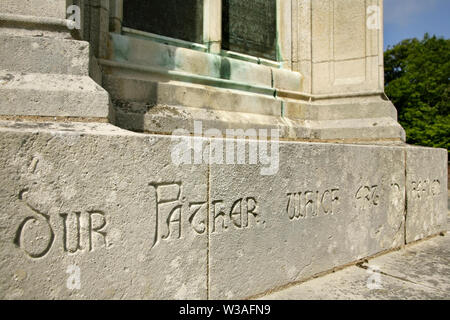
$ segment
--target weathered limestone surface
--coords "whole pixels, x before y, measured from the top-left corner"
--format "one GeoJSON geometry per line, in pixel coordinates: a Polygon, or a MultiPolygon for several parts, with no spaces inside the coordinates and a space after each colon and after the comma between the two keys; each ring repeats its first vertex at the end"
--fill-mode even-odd
{"type": "Polygon", "coordinates": [[[274,176],[259,176],[259,166],[230,166],[211,165],[211,198],[222,200],[211,207],[210,262],[210,297],[215,298],[241,298],[306,278],[322,271],[389,249],[401,246],[404,240],[404,152],[402,148],[388,147],[288,143],[281,143],[280,148],[280,171],[274,176]]]}
{"type": "Polygon", "coordinates": [[[13,72],[0,70],[0,115],[25,116],[66,117],[94,118],[105,121],[109,115],[110,98],[107,92],[90,78],[86,76],[67,75],[63,74],[23,73],[13,72]]]}
{"type": "MultiPolygon", "coordinates": [[[[101,122],[112,121],[109,96],[107,92],[96,83],[101,83],[101,72],[93,55],[99,53],[93,36],[83,41],[79,40],[83,31],[70,29],[76,26],[73,21],[66,20],[66,11],[70,1],[60,0],[16,0],[12,1],[4,0],[0,5],[0,115],[11,117],[23,116],[32,117],[62,117],[81,118],[85,121],[97,121],[101,122]]],[[[82,20],[79,25],[84,25],[82,20]]],[[[95,18],[94,13],[91,18],[95,18]]]]}
{"type": "Polygon", "coordinates": [[[10,14],[29,15],[41,17],[47,17],[60,18],[64,19],[66,16],[66,0],[2,0],[0,4],[0,12],[10,14]]]}
{"type": "Polygon", "coordinates": [[[0,35],[0,65],[2,69],[21,72],[32,73],[63,74],[67,74],[85,76],[89,76],[89,43],[84,41],[67,40],[37,37],[28,37],[4,35],[0,35]]]}
{"type": "Polygon", "coordinates": [[[170,157],[170,141],[168,137],[144,136],[124,131],[107,124],[63,124],[57,125],[17,123],[0,132],[1,157],[0,172],[2,187],[0,194],[1,213],[0,220],[0,299],[54,298],[89,299],[206,299],[207,234],[184,233],[188,224],[189,204],[185,198],[192,202],[202,201],[206,198],[207,168],[203,165],[178,167],[172,164],[170,157]],[[79,290],[68,290],[70,265],[79,267],[81,281],[79,290]],[[165,223],[169,217],[170,230],[165,223]],[[174,205],[179,208],[171,212],[174,205]]]}
{"type": "Polygon", "coordinates": [[[332,93],[372,91],[382,91],[384,86],[383,65],[383,25],[382,21],[383,1],[377,0],[328,0],[318,1],[300,0],[300,10],[305,11],[301,15],[299,31],[299,42],[306,40],[306,43],[300,43],[301,57],[300,71],[310,82],[308,86],[312,93],[332,93]],[[310,48],[310,53],[305,52],[310,48]]]}
{"type": "MultiPolygon", "coordinates": [[[[0,298],[149,299],[224,299],[249,297],[445,230],[447,151],[404,147],[405,133],[397,121],[396,109],[384,95],[381,9],[382,0],[269,1],[244,1],[244,7],[262,9],[246,13],[244,26],[232,7],[231,21],[222,21],[225,29],[231,29],[229,45],[221,37],[222,25],[211,20],[220,17],[220,1],[208,1],[206,7],[195,9],[197,17],[210,17],[191,24],[194,41],[205,43],[187,45],[158,43],[142,30],[158,32],[162,17],[155,19],[156,28],[147,29],[137,9],[130,17],[140,23],[131,26],[126,11],[124,24],[141,30],[121,29],[123,1],[98,0],[94,1],[36,0],[2,0],[0,4],[0,118],[31,119],[39,122],[0,122],[0,274],[0,298]],[[196,120],[201,120],[204,129],[278,129],[282,139],[310,141],[391,144],[382,146],[281,142],[278,159],[271,150],[273,175],[260,175],[271,164],[196,164],[176,165],[172,159],[173,141],[169,134],[180,127],[193,134],[196,120]],[[277,33],[265,34],[248,51],[238,38],[275,24],[277,33]],[[81,30],[73,31],[65,8],[73,2],[81,7],[81,30]],[[222,40],[225,48],[242,51],[256,56],[220,51],[222,40]],[[159,134],[142,135],[118,128],[159,134]],[[50,117],[62,123],[43,123],[50,117]],[[98,122],[79,124],[69,121],[98,122]]],[[[232,140],[196,138],[193,146],[200,145],[200,154],[212,154],[232,140]]],[[[167,35],[183,34],[175,23],[167,35]]]]}
{"type": "MultiPolygon", "coordinates": [[[[234,299],[250,297],[383,251],[402,246],[405,242],[405,180],[405,172],[424,172],[424,178],[445,181],[446,167],[442,151],[432,152],[428,149],[400,147],[280,142],[279,167],[273,166],[273,175],[261,175],[261,169],[268,169],[269,165],[236,164],[174,164],[172,156],[174,142],[170,136],[131,133],[108,124],[40,123],[3,121],[0,130],[1,157],[0,174],[3,186],[0,192],[0,297],[11,299],[34,298],[113,299],[178,299],[195,298],[234,299]],[[80,268],[80,289],[69,286],[73,268],[80,268]],[[414,159],[411,154],[423,152],[423,162],[414,159]],[[440,169],[424,169],[433,166],[440,169]]],[[[206,154],[215,154],[215,149],[235,140],[195,138],[206,154]]],[[[415,209],[426,215],[429,210],[408,205],[407,219],[414,219],[415,209]]],[[[433,226],[413,239],[444,230],[432,220],[433,226]]],[[[419,232],[416,225],[407,220],[406,235],[419,232]]],[[[435,199],[437,211],[441,204],[445,213],[446,198],[435,199]]]]}
{"type": "Polygon", "coordinates": [[[411,147],[407,149],[406,160],[407,209],[408,208],[406,219],[406,241],[409,243],[438,233],[446,230],[447,214],[447,172],[448,154],[447,150],[441,149],[411,147]]]}
{"type": "Polygon", "coordinates": [[[412,244],[401,250],[393,252],[371,259],[367,262],[353,266],[344,269],[288,288],[265,296],[260,299],[267,300],[353,300],[357,299],[370,300],[449,300],[450,284],[450,235],[435,237],[427,241],[412,244]]]}
{"type": "Polygon", "coordinates": [[[121,75],[105,74],[103,85],[108,88],[115,105],[117,115],[115,124],[126,129],[150,132],[167,133],[181,127],[190,130],[195,120],[200,120],[212,128],[258,128],[262,125],[268,128],[278,128],[282,138],[317,140],[345,140],[353,142],[386,140],[399,142],[405,139],[405,132],[396,120],[398,114],[391,102],[368,97],[362,103],[361,99],[337,99],[331,104],[327,103],[319,104],[294,100],[284,102],[271,96],[220,88],[209,88],[200,84],[189,84],[177,81],[159,82],[142,79],[134,79],[128,72],[121,75]]]}
{"type": "Polygon", "coordinates": [[[272,74],[276,69],[277,75],[277,83],[273,84],[291,90],[298,89],[300,85],[301,77],[299,73],[291,72],[241,60],[179,47],[166,45],[161,43],[149,41],[143,37],[130,36],[110,33],[110,55],[109,59],[116,61],[139,65],[143,68],[148,67],[158,68],[167,72],[172,71],[177,71],[192,75],[191,78],[197,76],[204,76],[232,81],[249,85],[256,85],[270,88],[272,85],[272,74]]]}

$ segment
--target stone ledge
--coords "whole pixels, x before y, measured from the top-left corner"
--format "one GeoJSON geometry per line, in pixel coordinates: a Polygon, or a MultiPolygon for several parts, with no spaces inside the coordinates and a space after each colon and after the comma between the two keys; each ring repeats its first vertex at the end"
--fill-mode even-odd
{"type": "Polygon", "coordinates": [[[114,76],[106,74],[103,78],[103,84],[105,88],[110,94],[112,99],[131,103],[135,102],[150,106],[159,105],[168,105],[192,108],[201,108],[213,110],[244,112],[263,115],[269,115],[280,116],[282,111],[282,102],[269,95],[256,95],[249,92],[241,92],[237,90],[216,88],[176,81],[152,81],[145,78],[130,78],[125,75],[121,76],[114,76]]]}
{"type": "Polygon", "coordinates": [[[293,140],[300,139],[314,140],[375,141],[395,140],[399,142],[405,141],[405,133],[396,120],[396,111],[391,102],[382,100],[378,97],[367,97],[361,100],[355,97],[330,100],[329,105],[325,101],[315,102],[279,99],[272,96],[229,89],[210,87],[204,85],[165,80],[157,81],[148,79],[145,75],[136,75],[125,73],[112,75],[108,73],[103,77],[103,85],[110,94],[114,102],[116,117],[114,124],[126,129],[142,132],[169,134],[178,128],[183,128],[192,131],[194,121],[203,121],[206,128],[239,129],[255,128],[280,129],[280,138],[293,140]]]}
{"type": "MultiPolygon", "coordinates": [[[[169,136],[139,134],[120,129],[109,124],[89,123],[43,123],[0,121],[1,150],[0,175],[5,187],[0,190],[1,221],[0,246],[0,272],[5,278],[0,284],[1,298],[156,299],[175,299],[196,298],[237,299],[256,295],[263,292],[405,244],[405,194],[415,193],[411,177],[419,176],[430,180],[447,179],[444,150],[418,148],[314,143],[280,142],[279,170],[271,176],[260,175],[263,164],[221,165],[217,164],[175,165],[171,159],[172,145],[178,141],[169,136]],[[67,269],[70,265],[80,267],[82,287],[75,291],[67,288],[67,269]],[[430,156],[425,162],[414,160],[416,151],[430,156]],[[424,165],[439,168],[436,172],[428,172],[424,165]],[[408,158],[413,162],[409,169],[404,165],[408,158]],[[77,234],[77,220],[81,229],[77,234]]],[[[447,216],[446,199],[433,197],[446,191],[446,185],[442,182],[430,197],[422,197],[420,210],[428,207],[430,202],[443,202],[443,213],[437,205],[432,211],[419,211],[425,216],[447,216]]],[[[231,140],[196,138],[204,150],[211,151],[231,140]]],[[[437,224],[428,230],[437,232],[442,228],[437,224]]],[[[406,212],[407,219],[415,219],[413,214],[406,212]]],[[[431,219],[430,223],[438,223],[438,219],[431,219]]]]}
{"type": "Polygon", "coordinates": [[[345,96],[344,94],[342,98],[334,98],[331,96],[325,99],[321,100],[308,99],[302,100],[286,99],[284,116],[294,119],[313,120],[345,120],[371,118],[390,118],[397,121],[397,110],[391,101],[381,99],[379,95],[367,96],[345,96]]]}
{"type": "MultiPolygon", "coordinates": [[[[405,132],[398,122],[391,118],[362,118],[360,119],[323,120],[313,121],[314,120],[299,121],[306,127],[310,129],[312,138],[324,140],[336,139],[338,138],[344,140],[344,141],[353,139],[356,137],[361,140],[368,139],[372,139],[373,141],[390,139],[402,142],[406,140],[405,132]]],[[[296,123],[300,122],[297,120],[293,120],[292,122],[296,123]]],[[[295,126],[293,130],[297,130],[295,126]]]]}
{"type": "Polygon", "coordinates": [[[284,117],[234,111],[214,110],[206,108],[195,108],[165,105],[149,105],[115,100],[114,123],[118,126],[132,131],[159,134],[170,134],[179,127],[194,133],[194,123],[199,120],[205,129],[217,129],[221,130],[232,129],[278,129],[281,139],[291,141],[304,140],[318,142],[361,143],[381,144],[394,142],[401,143],[405,140],[404,132],[397,122],[389,118],[330,120],[315,121],[311,120],[293,120],[284,117]]]}
{"type": "Polygon", "coordinates": [[[66,18],[66,0],[2,0],[0,4],[0,12],[7,14],[28,15],[38,17],[47,17],[63,19],[66,18]]]}
{"type": "Polygon", "coordinates": [[[24,36],[45,37],[65,39],[70,38],[73,36],[79,36],[77,30],[71,30],[74,26],[74,22],[66,19],[60,18],[24,15],[10,14],[0,13],[0,33],[15,36],[24,36]]]}
{"type": "Polygon", "coordinates": [[[24,36],[0,35],[0,46],[1,50],[0,57],[0,69],[7,70],[13,70],[16,72],[39,73],[56,74],[89,75],[89,43],[84,41],[24,36]]]}
{"type": "Polygon", "coordinates": [[[7,116],[20,116],[75,117],[104,119],[111,118],[110,101],[108,93],[88,76],[63,75],[59,74],[37,74],[33,73],[27,74],[0,70],[0,115],[7,116]]]}
{"type": "Polygon", "coordinates": [[[237,83],[242,83],[247,85],[247,87],[256,86],[296,91],[300,90],[302,77],[300,73],[285,69],[273,68],[268,66],[224,56],[223,55],[207,53],[181,47],[178,47],[156,42],[146,38],[110,33],[110,39],[109,43],[110,51],[109,60],[104,61],[105,64],[114,62],[122,64],[122,68],[137,66],[137,69],[154,68],[158,68],[166,71],[181,72],[187,76],[196,77],[200,76],[210,78],[211,85],[228,86],[225,82],[214,82],[213,79],[219,79],[237,83]]]}

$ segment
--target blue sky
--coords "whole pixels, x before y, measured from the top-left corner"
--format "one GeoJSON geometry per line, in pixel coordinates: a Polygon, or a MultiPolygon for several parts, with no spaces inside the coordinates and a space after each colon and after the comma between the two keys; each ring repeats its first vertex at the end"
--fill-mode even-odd
{"type": "Polygon", "coordinates": [[[385,48],[389,45],[393,45],[404,39],[413,37],[422,38],[426,31],[431,35],[442,36],[446,38],[450,38],[450,0],[384,0],[384,42],[385,48]]]}

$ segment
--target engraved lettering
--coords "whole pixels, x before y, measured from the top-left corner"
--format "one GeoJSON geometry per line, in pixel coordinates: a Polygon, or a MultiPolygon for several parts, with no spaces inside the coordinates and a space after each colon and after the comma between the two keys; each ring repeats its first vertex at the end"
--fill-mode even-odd
{"type": "Polygon", "coordinates": [[[167,230],[166,234],[162,235],[162,239],[166,240],[170,238],[172,231],[171,229],[172,225],[174,230],[177,235],[175,237],[178,239],[182,238],[181,237],[181,210],[182,206],[178,205],[172,209],[167,218],[166,224],[167,228],[167,230]]]}
{"type": "Polygon", "coordinates": [[[94,251],[94,242],[95,238],[100,239],[103,243],[105,247],[107,246],[106,237],[107,233],[104,230],[107,224],[104,212],[97,210],[88,211],[89,225],[90,230],[89,231],[90,235],[89,242],[89,251],[94,251]],[[100,221],[100,223],[97,222],[100,221]]]}
{"type": "Polygon", "coordinates": [[[190,216],[189,221],[193,228],[196,233],[201,234],[205,233],[206,229],[206,223],[205,219],[206,217],[207,203],[205,202],[199,202],[195,203],[190,203],[189,206],[190,210],[193,209],[193,211],[190,216]],[[205,212],[205,213],[202,220],[198,220],[198,215],[201,211],[205,212]]]}
{"type": "Polygon", "coordinates": [[[417,200],[426,200],[427,198],[439,196],[441,193],[441,182],[437,179],[433,180],[431,183],[429,179],[418,179],[411,182],[411,198],[417,200]]]}
{"type": "Polygon", "coordinates": [[[418,179],[411,181],[411,188],[410,197],[412,200],[425,201],[431,198],[437,197],[442,194],[441,186],[441,182],[437,179],[432,180],[430,179],[418,179]]]}
{"type": "Polygon", "coordinates": [[[104,212],[97,210],[92,210],[85,212],[75,212],[70,214],[64,213],[60,214],[63,224],[63,251],[71,253],[75,253],[78,251],[82,251],[87,248],[89,251],[93,251],[95,247],[94,243],[102,242],[99,246],[107,247],[106,235],[108,234],[104,230],[107,224],[104,212]]]}
{"type": "MultiPolygon", "coordinates": [[[[75,253],[79,251],[93,251],[96,247],[107,246],[105,227],[107,223],[105,213],[99,210],[91,210],[89,211],[77,211],[70,213],[61,213],[57,214],[52,218],[57,220],[62,217],[62,251],[69,253],[75,253]]],[[[30,209],[35,215],[27,217],[20,223],[13,241],[16,246],[20,248],[31,258],[42,258],[49,252],[54,245],[56,236],[51,223],[51,216],[42,212],[35,208],[23,199],[24,194],[28,192],[28,189],[24,189],[19,194],[18,198],[25,203],[26,207],[30,209]]]]}
{"type": "Polygon", "coordinates": [[[250,226],[249,221],[249,214],[251,214],[255,219],[256,224],[260,223],[258,219],[259,213],[257,213],[257,202],[255,198],[249,197],[248,197],[246,202],[247,204],[246,209],[246,223],[244,226],[244,227],[248,227],[250,226]]]}
{"type": "Polygon", "coordinates": [[[243,216],[242,207],[242,201],[243,199],[242,198],[236,201],[235,201],[231,208],[230,215],[231,220],[236,227],[241,228],[242,226],[242,218],[243,220],[242,214],[243,216]],[[235,218],[238,217],[237,219],[235,218]]]}
{"type": "Polygon", "coordinates": [[[300,212],[301,210],[301,205],[300,201],[302,192],[298,193],[288,193],[288,200],[287,209],[288,215],[290,220],[302,218],[304,218],[304,215],[300,212]]]}
{"type": "Polygon", "coordinates": [[[74,214],[61,213],[60,215],[63,220],[63,240],[64,244],[63,245],[64,251],[68,252],[73,253],[77,252],[78,250],[82,250],[81,241],[80,223],[80,219],[81,213],[76,211],[74,214]]]}
{"type": "Polygon", "coordinates": [[[371,186],[361,186],[357,191],[355,196],[358,209],[365,210],[379,205],[379,199],[380,199],[378,191],[378,185],[373,185],[371,186]]]}
{"type": "Polygon", "coordinates": [[[42,258],[50,251],[55,239],[55,235],[52,227],[50,223],[50,216],[38,210],[32,206],[23,199],[23,195],[29,190],[24,188],[19,194],[18,198],[25,203],[26,207],[36,215],[27,217],[22,221],[17,230],[13,241],[15,245],[23,250],[30,258],[42,258]],[[44,234],[38,233],[38,231],[42,231],[42,227],[45,229],[44,234]],[[28,238],[27,237],[27,233],[32,235],[28,238]],[[31,242],[27,240],[32,238],[31,242]]]}
{"type": "Polygon", "coordinates": [[[158,244],[162,240],[168,240],[172,234],[172,230],[174,227],[175,238],[181,238],[181,230],[182,220],[181,209],[182,187],[180,182],[175,182],[173,183],[150,183],[149,185],[154,188],[155,210],[155,224],[153,241],[151,248],[158,244]]]}
{"type": "Polygon", "coordinates": [[[314,208],[313,192],[311,191],[306,191],[305,194],[305,201],[306,199],[305,208],[305,216],[308,217],[308,216],[313,217],[317,215],[317,213],[314,208]]]}
{"type": "Polygon", "coordinates": [[[441,185],[439,180],[435,180],[432,182],[431,189],[431,193],[433,196],[437,196],[441,194],[441,185]]]}
{"type": "Polygon", "coordinates": [[[216,222],[220,217],[221,221],[221,227],[222,229],[226,229],[229,227],[228,226],[225,220],[226,218],[226,214],[222,209],[223,201],[221,200],[215,200],[217,201],[212,201],[213,217],[213,227],[212,232],[216,232],[216,222]]]}
{"type": "Polygon", "coordinates": [[[148,183],[153,189],[150,194],[151,198],[153,211],[151,216],[154,222],[151,249],[157,245],[162,241],[177,240],[182,239],[184,235],[188,234],[201,235],[207,233],[209,223],[211,233],[219,233],[228,230],[232,227],[238,230],[254,227],[260,223],[260,214],[258,211],[258,204],[255,197],[242,197],[230,203],[224,200],[199,201],[191,202],[184,196],[183,187],[181,182],[148,183]]]}
{"type": "Polygon", "coordinates": [[[332,212],[332,194],[329,190],[325,190],[325,191],[322,195],[320,202],[322,204],[323,212],[327,215],[332,212]],[[329,202],[326,201],[329,196],[329,202]],[[327,195],[327,199],[326,197],[327,195]]]}
{"type": "Polygon", "coordinates": [[[332,198],[331,203],[331,204],[332,209],[331,214],[339,213],[337,211],[337,207],[335,206],[338,206],[340,201],[339,195],[340,189],[336,188],[337,189],[331,189],[332,198]]]}
{"type": "Polygon", "coordinates": [[[295,193],[287,193],[287,201],[286,212],[290,220],[296,220],[316,217],[337,214],[337,207],[339,203],[339,188],[329,189],[322,191],[318,190],[314,191],[309,190],[295,193]]]}
{"type": "Polygon", "coordinates": [[[37,214],[41,215],[45,219],[40,219],[33,217],[26,217],[19,226],[14,241],[15,245],[21,248],[26,254],[32,258],[40,258],[45,256],[50,250],[53,244],[54,240],[54,233],[52,228],[49,222],[49,216],[46,215],[33,208],[30,205],[30,208],[37,214]],[[25,241],[25,237],[24,233],[29,230],[31,233],[33,228],[43,223],[47,230],[46,229],[47,234],[46,237],[42,237],[45,243],[41,246],[35,245],[30,245],[25,241]]]}
{"type": "Polygon", "coordinates": [[[253,225],[257,225],[259,221],[258,205],[256,199],[253,197],[248,197],[246,198],[241,198],[233,202],[233,203],[229,208],[225,205],[223,200],[218,200],[212,201],[213,227],[212,232],[222,231],[228,229],[228,221],[231,221],[231,225],[238,229],[242,229],[249,228],[253,225]],[[221,223],[219,225],[221,230],[217,230],[216,226],[218,225],[217,221],[219,221],[219,218],[221,223]],[[254,218],[255,223],[253,224],[250,223],[250,216],[254,218]]]}

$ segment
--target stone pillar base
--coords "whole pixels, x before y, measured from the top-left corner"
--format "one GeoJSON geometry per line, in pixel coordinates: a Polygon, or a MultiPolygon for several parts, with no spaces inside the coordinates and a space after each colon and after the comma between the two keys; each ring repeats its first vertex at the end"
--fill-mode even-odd
{"type": "Polygon", "coordinates": [[[81,41],[79,31],[72,28],[73,21],[65,20],[66,10],[66,1],[23,1],[2,1],[0,17],[0,118],[41,118],[50,117],[57,119],[64,117],[72,120],[93,121],[105,122],[112,121],[110,100],[108,94],[101,86],[101,72],[95,58],[92,54],[89,42],[81,41]]]}

